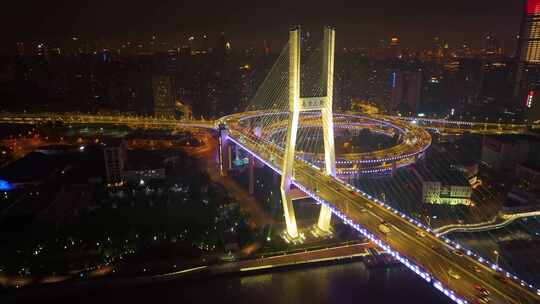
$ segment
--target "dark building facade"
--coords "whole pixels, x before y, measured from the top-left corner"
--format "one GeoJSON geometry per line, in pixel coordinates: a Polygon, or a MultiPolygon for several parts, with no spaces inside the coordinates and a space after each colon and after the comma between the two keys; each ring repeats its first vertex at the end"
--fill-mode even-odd
{"type": "Polygon", "coordinates": [[[152,81],[153,81],[154,110],[154,116],[159,117],[173,117],[175,114],[175,97],[174,82],[171,77],[167,76],[154,76],[152,81]]]}
{"type": "Polygon", "coordinates": [[[419,107],[422,84],[422,75],[420,71],[397,71],[392,74],[392,88],[391,99],[392,109],[402,112],[416,112],[419,107]]]}

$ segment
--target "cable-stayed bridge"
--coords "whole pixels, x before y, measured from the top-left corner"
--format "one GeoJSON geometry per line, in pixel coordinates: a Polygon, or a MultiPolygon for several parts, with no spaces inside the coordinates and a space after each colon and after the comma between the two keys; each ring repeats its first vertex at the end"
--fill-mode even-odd
{"type": "MultiPolygon", "coordinates": [[[[300,29],[291,29],[289,42],[253,99],[249,112],[231,115],[220,120],[221,131],[220,146],[225,158],[231,142],[241,147],[251,155],[282,175],[281,190],[287,233],[293,239],[299,237],[290,190],[294,185],[321,204],[321,210],[316,228],[322,231],[329,229],[330,221],[330,211],[390,254],[457,303],[472,303],[478,300],[478,286],[483,286],[490,295],[490,301],[494,303],[534,303],[540,301],[540,291],[520,279],[447,238],[436,234],[427,227],[374,197],[348,184],[337,178],[334,139],[334,117],[332,109],[334,29],[326,28],[321,49],[306,55],[308,64],[303,66],[300,61],[300,29]],[[297,151],[313,150],[315,145],[321,142],[324,161],[320,167],[297,151]],[[287,124],[286,133],[281,141],[267,135],[281,124],[287,124]],[[312,122],[319,119],[320,130],[311,127],[301,128],[302,122],[312,122]],[[308,69],[303,73],[299,72],[301,68],[308,69]]],[[[403,133],[411,133],[417,129],[413,129],[403,133]]],[[[483,131],[491,129],[484,125],[483,131]]]]}

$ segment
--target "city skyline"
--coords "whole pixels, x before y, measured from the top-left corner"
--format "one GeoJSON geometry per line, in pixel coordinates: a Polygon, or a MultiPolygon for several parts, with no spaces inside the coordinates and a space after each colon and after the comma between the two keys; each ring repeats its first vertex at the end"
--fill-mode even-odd
{"type": "Polygon", "coordinates": [[[305,30],[315,30],[326,24],[331,24],[340,30],[340,43],[345,46],[372,45],[380,39],[398,36],[406,47],[425,47],[431,43],[429,38],[442,37],[451,44],[470,43],[479,47],[484,36],[491,35],[508,44],[518,35],[524,1],[454,1],[442,3],[422,0],[406,3],[395,0],[375,3],[337,2],[328,13],[324,6],[302,1],[287,5],[280,3],[269,5],[247,2],[237,3],[234,7],[227,4],[217,4],[208,9],[204,3],[168,3],[149,6],[121,1],[110,3],[100,1],[68,3],[58,7],[43,3],[34,3],[34,9],[30,10],[17,3],[8,4],[12,13],[1,19],[0,26],[5,28],[12,27],[5,37],[10,43],[1,49],[13,49],[13,43],[20,41],[60,40],[75,37],[91,41],[103,39],[108,41],[145,40],[157,34],[169,41],[179,41],[195,34],[217,34],[225,31],[239,47],[248,47],[266,40],[275,48],[284,42],[280,34],[291,26],[301,24],[305,30]],[[420,30],[424,35],[416,35],[420,30]],[[101,17],[95,20],[96,15],[101,17]]]}

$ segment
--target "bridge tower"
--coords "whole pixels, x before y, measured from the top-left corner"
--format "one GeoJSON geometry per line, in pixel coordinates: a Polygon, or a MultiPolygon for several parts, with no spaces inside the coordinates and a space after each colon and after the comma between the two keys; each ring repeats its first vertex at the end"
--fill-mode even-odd
{"type": "MultiPolygon", "coordinates": [[[[299,122],[300,112],[305,111],[321,111],[322,117],[325,164],[325,173],[332,176],[336,176],[333,118],[332,106],[333,94],[334,53],[335,37],[335,29],[328,27],[324,27],[323,50],[323,87],[326,91],[325,96],[309,97],[301,98],[300,92],[300,27],[290,30],[289,45],[289,109],[288,124],[282,168],[283,172],[280,187],[288,235],[293,238],[299,237],[298,233],[294,209],[290,193],[292,180],[294,172],[294,166],[296,143],[299,122]]],[[[324,231],[330,231],[331,211],[328,207],[321,205],[317,227],[324,231]]]]}

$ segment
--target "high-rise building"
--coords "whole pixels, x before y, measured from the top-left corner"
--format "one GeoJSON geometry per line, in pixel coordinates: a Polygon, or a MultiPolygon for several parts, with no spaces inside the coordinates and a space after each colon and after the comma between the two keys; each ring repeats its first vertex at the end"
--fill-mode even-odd
{"type": "Polygon", "coordinates": [[[518,50],[518,68],[516,72],[516,80],[514,90],[514,97],[525,111],[525,116],[534,119],[540,119],[540,101],[537,100],[540,93],[540,0],[527,0],[525,4],[524,13],[520,31],[518,50]]]}
{"type": "Polygon", "coordinates": [[[152,80],[153,87],[154,111],[154,116],[159,117],[171,117],[175,115],[175,95],[174,84],[173,79],[169,76],[154,76],[152,80]]]}
{"type": "MultiPolygon", "coordinates": [[[[455,75],[455,84],[456,96],[459,101],[468,104],[475,104],[480,102],[484,81],[486,77],[486,72],[483,68],[483,61],[476,58],[461,58],[455,75]]],[[[491,78],[488,74],[487,78],[491,78]]]]}
{"type": "Polygon", "coordinates": [[[422,80],[422,75],[420,71],[397,71],[392,73],[392,85],[391,104],[392,110],[397,110],[401,112],[416,112],[419,106],[422,80]]]}
{"type": "Polygon", "coordinates": [[[520,37],[520,46],[519,59],[523,62],[530,64],[536,64],[540,63],[540,0],[526,0],[525,15],[522,22],[520,37]]]}
{"type": "Polygon", "coordinates": [[[110,140],[104,148],[104,158],[107,184],[111,186],[120,185],[123,181],[123,173],[127,160],[127,146],[125,140],[117,140],[119,141],[110,140]]]}

